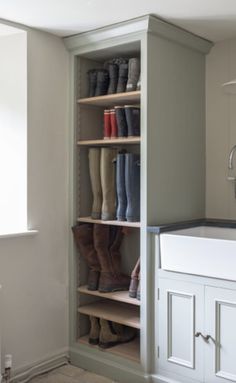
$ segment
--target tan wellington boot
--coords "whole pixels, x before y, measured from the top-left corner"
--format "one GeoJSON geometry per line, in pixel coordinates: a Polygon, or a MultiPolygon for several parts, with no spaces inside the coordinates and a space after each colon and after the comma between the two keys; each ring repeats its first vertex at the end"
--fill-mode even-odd
{"type": "Polygon", "coordinates": [[[101,175],[102,195],[103,197],[102,208],[102,212],[101,216],[102,220],[114,220],[116,216],[116,195],[115,172],[115,164],[114,162],[116,158],[117,150],[110,148],[101,148],[101,167],[100,171],[101,175]]]}
{"type": "Polygon", "coordinates": [[[81,225],[75,225],[72,229],[74,236],[75,242],[78,248],[80,253],[83,257],[87,263],[89,268],[88,283],[88,290],[97,290],[99,281],[100,271],[101,269],[98,257],[93,244],[93,224],[83,224],[81,225]]]}
{"type": "Polygon", "coordinates": [[[140,300],[141,300],[141,291],[140,290],[141,288],[140,284],[141,286],[140,279],[140,272],[139,275],[139,281],[137,291],[137,299],[140,300]]]}
{"type": "Polygon", "coordinates": [[[139,283],[140,264],[140,258],[139,258],[131,274],[131,280],[129,288],[129,296],[133,298],[135,298],[137,295],[137,291],[139,283]]]}
{"type": "Polygon", "coordinates": [[[89,340],[89,344],[94,345],[98,345],[99,341],[100,328],[99,319],[95,317],[91,316],[89,317],[90,321],[90,327],[89,340]]]}
{"type": "Polygon", "coordinates": [[[110,226],[98,224],[94,224],[94,246],[101,266],[101,270],[98,290],[101,292],[109,292],[116,291],[127,290],[129,285],[129,278],[123,275],[118,268],[118,257],[121,257],[118,251],[118,247],[117,243],[110,244],[112,249],[111,252],[109,248],[110,240],[110,226]],[[115,259],[116,265],[114,262],[115,259]],[[117,252],[115,255],[115,251],[117,252]]]}
{"type": "Polygon", "coordinates": [[[116,345],[122,343],[126,343],[133,340],[138,332],[135,329],[122,325],[102,319],[100,319],[100,324],[101,330],[100,328],[99,343],[99,347],[104,348],[108,348],[116,345]]]}
{"type": "Polygon", "coordinates": [[[100,162],[101,152],[99,148],[90,148],[89,151],[89,168],[91,184],[93,196],[93,203],[92,207],[91,218],[96,219],[100,219],[101,217],[102,201],[102,190],[101,183],[100,166],[100,162]]]}

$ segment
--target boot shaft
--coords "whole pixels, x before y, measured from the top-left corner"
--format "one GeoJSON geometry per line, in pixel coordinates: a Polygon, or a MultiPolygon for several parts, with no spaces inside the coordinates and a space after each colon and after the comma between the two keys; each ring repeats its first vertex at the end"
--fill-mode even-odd
{"type": "Polygon", "coordinates": [[[125,105],[125,114],[127,123],[128,131],[128,136],[131,137],[140,136],[140,107],[135,105],[125,105]]]}
{"type": "Polygon", "coordinates": [[[101,175],[100,172],[100,164],[101,150],[98,148],[90,148],[89,151],[89,170],[93,199],[92,209],[91,216],[94,219],[101,219],[102,199],[101,175]]]}
{"type": "Polygon", "coordinates": [[[110,148],[101,148],[101,176],[102,194],[103,198],[102,207],[102,220],[114,220],[116,213],[116,195],[115,172],[115,161],[117,150],[110,148]]]}
{"type": "Polygon", "coordinates": [[[105,109],[104,112],[104,139],[110,139],[111,137],[111,113],[109,109],[105,109]]]}
{"type": "Polygon", "coordinates": [[[111,138],[117,138],[118,136],[118,130],[116,118],[115,109],[111,109],[110,111],[110,115],[111,131],[111,138]]]}
{"type": "Polygon", "coordinates": [[[119,68],[119,74],[117,88],[116,92],[118,93],[122,93],[126,91],[126,87],[128,79],[128,63],[124,62],[126,63],[120,63],[119,68]]]}
{"type": "Polygon", "coordinates": [[[116,164],[116,181],[117,201],[117,208],[116,215],[118,220],[121,221],[125,221],[126,217],[127,201],[126,193],[125,180],[125,153],[120,153],[117,155],[116,164]]]}
{"type": "Polygon", "coordinates": [[[118,131],[118,137],[127,137],[128,133],[128,128],[126,118],[125,110],[124,106],[115,106],[116,119],[117,123],[118,131]]]}
{"type": "Polygon", "coordinates": [[[112,64],[108,64],[109,77],[109,81],[108,94],[112,94],[116,93],[117,86],[118,82],[119,71],[119,67],[117,64],[111,63],[112,64]]]}
{"type": "Polygon", "coordinates": [[[135,91],[137,88],[137,84],[139,79],[140,73],[140,59],[138,58],[131,58],[130,60],[129,58],[128,71],[128,79],[126,88],[126,92],[135,91]]]}
{"type": "Polygon", "coordinates": [[[135,222],[140,220],[140,155],[136,154],[128,153],[126,155],[125,179],[126,186],[127,202],[126,219],[130,222],[135,222]]]}
{"type": "Polygon", "coordinates": [[[108,90],[109,80],[109,74],[107,70],[105,69],[98,69],[97,72],[97,81],[95,93],[95,96],[99,96],[106,95],[108,90]]]}
{"type": "Polygon", "coordinates": [[[97,84],[97,71],[96,69],[92,69],[87,72],[88,80],[88,97],[94,97],[95,95],[96,88],[97,84]]]}

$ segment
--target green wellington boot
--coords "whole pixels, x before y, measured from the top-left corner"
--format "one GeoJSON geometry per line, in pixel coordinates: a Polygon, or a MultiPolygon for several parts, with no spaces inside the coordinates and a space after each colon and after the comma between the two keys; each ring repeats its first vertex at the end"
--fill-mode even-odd
{"type": "Polygon", "coordinates": [[[114,346],[121,343],[125,343],[129,342],[133,340],[137,334],[137,333],[136,329],[126,326],[118,324],[114,322],[108,321],[104,319],[100,319],[100,328],[99,343],[99,347],[106,349],[114,346]]]}
{"type": "Polygon", "coordinates": [[[89,344],[94,345],[98,345],[99,341],[100,328],[99,319],[95,317],[91,316],[89,316],[90,322],[90,327],[89,340],[89,344]]]}

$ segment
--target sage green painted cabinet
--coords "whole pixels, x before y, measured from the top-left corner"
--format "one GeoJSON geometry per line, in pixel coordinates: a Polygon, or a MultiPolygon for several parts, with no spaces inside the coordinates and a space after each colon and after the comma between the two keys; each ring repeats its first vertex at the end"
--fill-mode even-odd
{"type": "MultiPolygon", "coordinates": [[[[129,272],[140,254],[141,260],[141,301],[138,318],[136,315],[135,326],[141,329],[134,348],[128,346],[115,351],[102,352],[97,348],[89,346],[87,341],[88,325],[88,314],[96,306],[84,307],[102,298],[85,294],[87,268],[76,249],[71,234],[70,249],[70,354],[72,363],[98,373],[104,374],[123,383],[136,383],[150,381],[154,368],[153,363],[155,322],[154,321],[154,284],[155,280],[154,263],[147,231],[147,225],[159,224],[202,217],[205,209],[205,56],[211,47],[211,43],[155,17],[148,15],[122,23],[63,39],[71,55],[70,110],[70,122],[68,131],[70,136],[70,227],[77,222],[91,222],[90,215],[92,196],[90,183],[88,177],[88,154],[85,149],[91,139],[95,145],[100,145],[103,108],[112,104],[107,105],[99,98],[96,105],[87,100],[87,79],[86,74],[89,69],[103,66],[105,60],[115,57],[141,57],[141,93],[134,96],[140,100],[141,114],[141,137],[134,145],[141,155],[141,221],[131,228],[131,235],[126,238],[122,251],[123,262],[125,271],[129,272]]],[[[117,306],[113,296],[112,307],[117,306]]],[[[127,311],[138,313],[136,309],[127,311]]]]}

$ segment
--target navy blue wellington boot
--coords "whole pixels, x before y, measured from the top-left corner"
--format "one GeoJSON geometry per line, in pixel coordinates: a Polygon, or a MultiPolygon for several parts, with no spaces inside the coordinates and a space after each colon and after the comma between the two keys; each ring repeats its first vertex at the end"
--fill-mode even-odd
{"type": "Polygon", "coordinates": [[[135,105],[125,105],[125,112],[128,129],[128,136],[131,137],[140,136],[140,107],[135,105]]]}
{"type": "Polygon", "coordinates": [[[116,211],[117,220],[121,221],[125,221],[126,219],[127,199],[126,195],[125,178],[125,166],[126,154],[124,153],[120,153],[117,155],[116,164],[116,180],[117,200],[117,213],[116,211]]]}
{"type": "Polygon", "coordinates": [[[127,202],[126,217],[127,221],[131,222],[135,222],[140,221],[140,155],[138,154],[126,153],[125,174],[125,180],[126,188],[127,202]]]}
{"type": "Polygon", "coordinates": [[[118,137],[127,137],[128,133],[128,127],[126,117],[125,110],[124,106],[115,106],[115,112],[117,125],[118,131],[118,137]]]}

